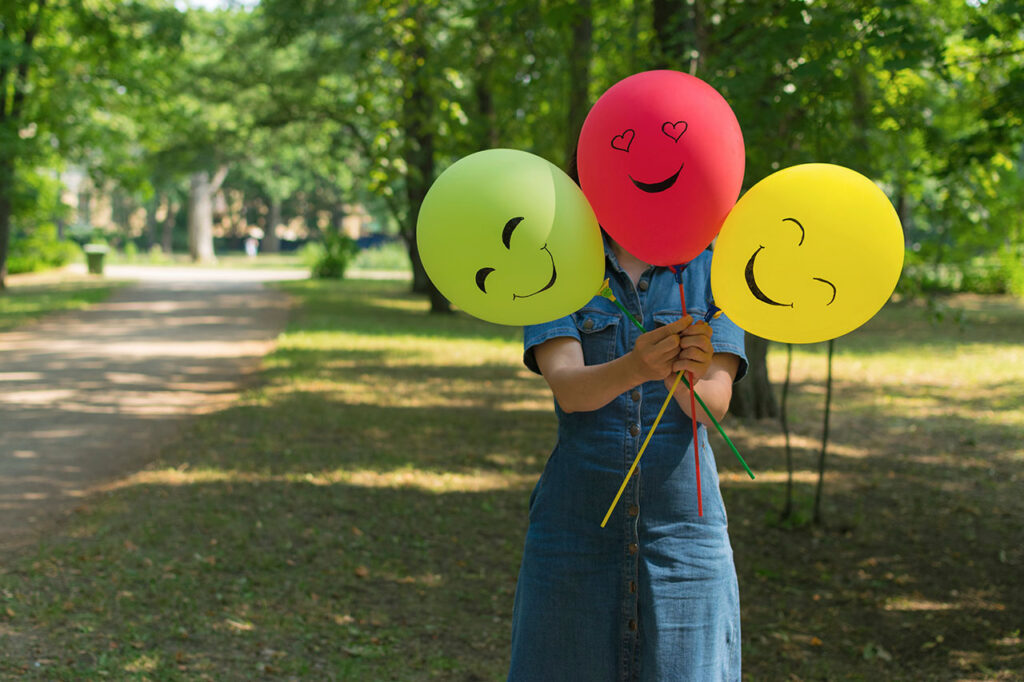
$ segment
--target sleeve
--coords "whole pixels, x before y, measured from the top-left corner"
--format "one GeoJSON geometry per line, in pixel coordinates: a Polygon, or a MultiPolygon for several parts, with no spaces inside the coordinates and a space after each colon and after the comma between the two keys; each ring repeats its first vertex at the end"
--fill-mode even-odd
{"type": "Polygon", "coordinates": [[[580,335],[573,318],[569,315],[547,323],[524,326],[523,332],[524,336],[524,350],[523,361],[526,367],[536,374],[541,373],[536,361],[534,351],[537,346],[553,338],[562,337],[569,337],[581,340],[580,335]]]}
{"type": "Polygon", "coordinates": [[[745,351],[744,331],[729,319],[726,315],[723,314],[709,323],[712,329],[712,348],[715,353],[729,353],[739,356],[740,362],[734,382],[740,381],[747,374],[748,363],[745,351]]]}

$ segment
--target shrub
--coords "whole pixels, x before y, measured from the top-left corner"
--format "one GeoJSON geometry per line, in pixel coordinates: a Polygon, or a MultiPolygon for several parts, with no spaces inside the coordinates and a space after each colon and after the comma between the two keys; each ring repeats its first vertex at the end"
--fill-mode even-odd
{"type": "Polygon", "coordinates": [[[308,246],[303,251],[304,257],[309,258],[315,255],[315,259],[311,267],[311,273],[314,278],[323,279],[342,279],[346,270],[356,256],[358,249],[354,240],[347,236],[333,231],[324,233],[324,243],[320,244],[318,253],[308,246]]]}
{"type": "Polygon", "coordinates": [[[8,272],[12,274],[31,272],[64,266],[79,256],[80,250],[76,244],[68,240],[58,240],[56,226],[52,223],[42,223],[31,229],[22,228],[14,224],[12,231],[7,261],[8,272]]]}
{"type": "Polygon", "coordinates": [[[1001,294],[1010,293],[1024,297],[1024,250],[1018,246],[1002,247],[998,253],[947,263],[924,262],[917,254],[909,251],[896,291],[913,298],[931,294],[968,292],[982,294],[1001,294]]]}

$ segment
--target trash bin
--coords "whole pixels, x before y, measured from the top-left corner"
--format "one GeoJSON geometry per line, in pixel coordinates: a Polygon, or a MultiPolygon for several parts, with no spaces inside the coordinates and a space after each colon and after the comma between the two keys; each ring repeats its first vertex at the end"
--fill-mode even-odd
{"type": "Polygon", "coordinates": [[[101,244],[86,244],[83,248],[86,255],[88,272],[91,274],[102,275],[104,267],[104,258],[109,249],[108,246],[101,244]]]}

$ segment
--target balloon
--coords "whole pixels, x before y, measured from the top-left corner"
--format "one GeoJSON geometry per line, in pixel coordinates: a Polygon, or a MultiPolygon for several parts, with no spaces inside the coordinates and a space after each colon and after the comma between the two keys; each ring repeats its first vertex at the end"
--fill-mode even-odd
{"type": "Polygon", "coordinates": [[[595,295],[604,277],[604,247],[596,219],[582,192],[567,175],[545,159],[519,150],[493,149],[475,153],[456,162],[438,177],[423,200],[417,223],[417,246],[426,272],[442,294],[466,312],[484,320],[507,325],[535,324],[556,319],[579,309],[595,295]]]}
{"type": "Polygon", "coordinates": [[[839,337],[866,322],[885,304],[895,287],[903,265],[904,241],[900,220],[887,197],[872,181],[851,169],[829,164],[813,163],[783,169],[758,182],[738,202],[726,220],[715,243],[711,272],[712,291],[716,303],[739,327],[764,338],[787,343],[812,343],[839,337]]]}
{"type": "Polygon", "coordinates": [[[577,148],[577,161],[582,189],[593,207],[600,224],[619,245],[645,262],[656,265],[686,264],[709,246],[740,193],[745,157],[741,129],[729,105],[713,87],[693,76],[663,69],[635,74],[612,86],[597,100],[583,124],[577,148]]]}

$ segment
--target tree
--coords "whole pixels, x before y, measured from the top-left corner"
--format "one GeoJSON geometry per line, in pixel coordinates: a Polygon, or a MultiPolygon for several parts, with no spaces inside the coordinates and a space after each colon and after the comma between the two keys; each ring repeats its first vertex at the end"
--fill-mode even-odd
{"type": "Polygon", "coordinates": [[[11,219],[18,210],[24,188],[22,179],[43,159],[53,154],[55,149],[67,158],[87,150],[89,135],[104,124],[89,112],[102,109],[106,101],[147,90],[147,70],[159,71],[160,61],[180,44],[181,27],[180,16],[172,7],[156,2],[138,2],[122,4],[96,4],[73,0],[33,0],[4,4],[0,42],[0,224],[0,289],[4,289],[11,219]],[[139,37],[146,37],[142,48],[139,37]]]}

